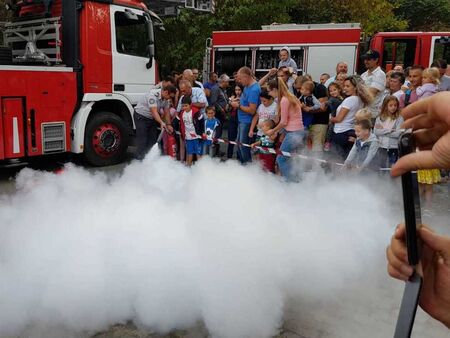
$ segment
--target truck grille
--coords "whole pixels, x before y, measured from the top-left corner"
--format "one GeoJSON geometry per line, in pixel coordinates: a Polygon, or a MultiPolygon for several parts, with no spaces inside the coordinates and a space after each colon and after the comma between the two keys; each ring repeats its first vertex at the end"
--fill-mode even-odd
{"type": "Polygon", "coordinates": [[[64,121],[59,123],[50,123],[42,124],[42,137],[43,153],[61,152],[65,151],[65,125],[64,121]]]}

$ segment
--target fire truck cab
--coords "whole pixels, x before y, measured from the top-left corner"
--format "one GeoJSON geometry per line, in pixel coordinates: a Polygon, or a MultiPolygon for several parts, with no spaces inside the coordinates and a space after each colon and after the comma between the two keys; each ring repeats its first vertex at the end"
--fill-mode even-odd
{"type": "Polygon", "coordinates": [[[144,1],[136,0],[93,1],[61,0],[23,0],[9,2],[9,7],[13,12],[14,19],[3,26],[4,46],[0,47],[0,101],[1,110],[0,123],[0,162],[62,152],[82,153],[90,164],[98,166],[119,163],[124,157],[134,128],[133,108],[140,96],[154,86],[157,78],[154,57],[154,26],[160,23],[160,19],[145,6],[144,1]]]}
{"type": "Polygon", "coordinates": [[[450,32],[382,32],[374,35],[371,40],[370,44],[371,48],[380,51],[381,57],[380,64],[387,72],[397,65],[402,65],[404,68],[417,64],[427,68],[435,59],[445,59],[450,65],[450,32]]]}

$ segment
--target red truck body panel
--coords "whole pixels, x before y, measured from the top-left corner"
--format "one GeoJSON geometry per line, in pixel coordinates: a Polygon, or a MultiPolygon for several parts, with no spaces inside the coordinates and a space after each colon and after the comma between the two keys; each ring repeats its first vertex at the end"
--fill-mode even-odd
{"type": "Polygon", "coordinates": [[[76,73],[68,71],[47,71],[43,66],[41,72],[34,66],[35,70],[0,70],[0,90],[2,118],[1,126],[3,135],[8,136],[0,139],[0,160],[30,156],[42,155],[42,131],[40,127],[42,123],[51,122],[64,122],[69,128],[66,128],[66,151],[70,150],[70,124],[77,101],[76,73]],[[17,146],[13,129],[17,128],[20,152],[13,152],[17,146]],[[14,118],[18,119],[18,127],[14,126],[14,118]]]}
{"type": "Polygon", "coordinates": [[[213,32],[212,37],[214,46],[265,45],[287,45],[295,43],[308,44],[352,43],[360,40],[360,28],[345,29],[345,35],[342,29],[332,30],[281,30],[276,30],[272,31],[268,30],[240,31],[219,31],[213,32]]]}
{"type": "Polygon", "coordinates": [[[81,29],[80,40],[81,46],[81,61],[83,65],[83,87],[85,92],[94,93],[108,93],[112,92],[112,63],[111,40],[110,8],[107,3],[86,2],[85,9],[81,14],[81,29]]]}

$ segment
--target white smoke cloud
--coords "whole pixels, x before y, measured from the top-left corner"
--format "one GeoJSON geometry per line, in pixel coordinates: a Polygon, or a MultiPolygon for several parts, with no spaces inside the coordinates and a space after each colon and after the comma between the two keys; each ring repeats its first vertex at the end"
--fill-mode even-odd
{"type": "MultiPolygon", "coordinates": [[[[385,316],[381,310],[397,311],[401,295],[398,286],[386,296],[379,281],[399,285],[385,276],[384,251],[396,220],[389,203],[400,193],[393,187],[389,198],[381,199],[379,192],[388,186],[369,180],[367,184],[309,176],[299,184],[287,184],[278,177],[261,172],[256,166],[243,167],[234,162],[218,163],[206,158],[190,169],[167,158],[159,158],[154,151],[142,162],[128,165],[121,176],[109,177],[102,173],[92,173],[70,164],[62,175],[23,169],[17,179],[17,194],[0,198],[0,336],[33,336],[33,328],[63,327],[75,334],[92,334],[115,324],[133,320],[136,324],[160,332],[189,327],[202,320],[212,336],[225,338],[268,337],[277,332],[293,303],[298,302],[299,317],[306,320],[323,317],[320,332],[344,332],[343,337],[357,337],[359,331],[326,313],[327,304],[339,311],[336,300],[349,295],[355,307],[343,307],[350,314],[356,308],[365,309],[367,302],[380,301],[379,313],[368,310],[371,316],[385,316]]],[[[393,332],[394,318],[387,321],[385,332],[393,332]]]]}

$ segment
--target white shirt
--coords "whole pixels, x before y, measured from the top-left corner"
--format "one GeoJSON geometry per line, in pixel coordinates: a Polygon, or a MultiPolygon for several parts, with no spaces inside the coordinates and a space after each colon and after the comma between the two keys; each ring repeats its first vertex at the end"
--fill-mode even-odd
{"type": "Polygon", "coordinates": [[[184,110],[182,116],[185,128],[185,140],[192,140],[197,138],[198,136],[195,130],[195,126],[193,122],[192,110],[187,112],[185,111],[184,110]]]}
{"type": "Polygon", "coordinates": [[[392,95],[396,97],[397,97],[397,98],[400,102],[400,99],[403,95],[404,93],[401,89],[391,94],[392,95]]]}
{"type": "Polygon", "coordinates": [[[200,88],[203,90],[204,90],[204,88],[203,84],[199,81],[194,81],[199,87],[200,88]]]}
{"type": "Polygon", "coordinates": [[[444,75],[440,78],[439,91],[450,91],[450,76],[444,75]]]}
{"type": "Polygon", "coordinates": [[[363,108],[364,105],[361,99],[357,96],[350,96],[345,99],[337,109],[336,116],[339,116],[340,111],[344,108],[349,110],[342,122],[335,123],[334,128],[334,133],[342,133],[354,129],[354,118],[357,111],[363,108]]]}
{"type": "Polygon", "coordinates": [[[336,77],[337,76],[334,76],[330,77],[325,83],[324,85],[327,89],[331,83],[335,81],[336,77]]]}
{"type": "Polygon", "coordinates": [[[277,115],[277,104],[276,102],[272,102],[272,104],[267,107],[262,104],[262,103],[258,106],[257,110],[258,118],[258,130],[257,135],[260,136],[264,135],[263,131],[260,129],[260,125],[265,121],[272,119],[274,119],[277,115]]]}
{"type": "Polygon", "coordinates": [[[156,107],[158,111],[161,116],[164,114],[164,110],[170,106],[170,102],[161,98],[161,89],[152,89],[147,93],[140,98],[135,108],[135,112],[147,118],[153,119],[153,115],[151,113],[150,109],[156,107]]]}
{"type": "Polygon", "coordinates": [[[364,72],[361,76],[365,83],[367,87],[377,89],[378,93],[374,98],[374,100],[370,106],[368,107],[372,114],[372,117],[375,118],[379,115],[381,108],[382,103],[385,96],[384,92],[386,83],[386,75],[379,65],[376,69],[369,73],[369,71],[364,72]]]}
{"type": "MultiPolygon", "coordinates": [[[[192,87],[192,91],[191,98],[192,103],[205,103],[205,107],[208,105],[208,102],[204,92],[205,91],[200,88],[196,87],[192,87]]],[[[182,104],[181,104],[183,96],[181,96],[178,103],[177,110],[179,113],[182,109],[182,104]]],[[[202,108],[200,110],[204,115],[205,113],[205,108],[202,108]]]]}

